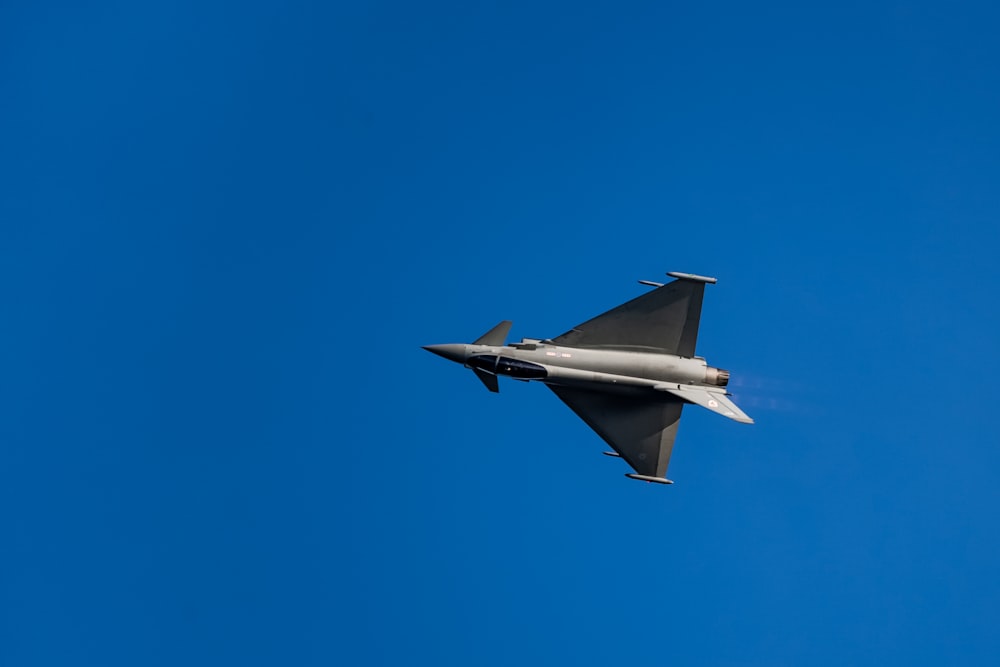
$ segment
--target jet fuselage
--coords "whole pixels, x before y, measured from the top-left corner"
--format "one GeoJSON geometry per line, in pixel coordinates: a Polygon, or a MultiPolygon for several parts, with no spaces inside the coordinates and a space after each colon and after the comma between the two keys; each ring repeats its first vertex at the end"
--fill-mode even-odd
{"type": "Polygon", "coordinates": [[[450,344],[425,346],[427,350],[465,366],[492,374],[525,381],[535,380],[551,385],[628,392],[654,389],[665,384],[721,387],[728,383],[729,372],[709,366],[701,357],[690,358],[644,351],[608,350],[567,347],[527,340],[519,344],[501,346],[468,344],[450,344]]]}

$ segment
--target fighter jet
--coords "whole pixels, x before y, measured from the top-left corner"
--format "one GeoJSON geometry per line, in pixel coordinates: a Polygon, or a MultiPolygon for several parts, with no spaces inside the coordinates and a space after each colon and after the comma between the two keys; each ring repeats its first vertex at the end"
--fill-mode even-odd
{"type": "Polygon", "coordinates": [[[429,345],[422,348],[471,369],[491,392],[499,392],[499,376],[544,383],[615,451],[604,454],[622,458],[634,471],[625,477],[663,484],[674,483],[665,478],[683,406],[695,404],[741,423],[754,423],[731,399],[726,389],[731,373],[708,365],[705,359],[694,354],[706,283],[716,284],[716,278],[669,271],[668,276],[677,279],[666,284],[643,280],[638,282],[655,289],[591,319],[550,340],[525,338],[519,343],[504,344],[512,323],[504,320],[470,344],[429,345]]]}

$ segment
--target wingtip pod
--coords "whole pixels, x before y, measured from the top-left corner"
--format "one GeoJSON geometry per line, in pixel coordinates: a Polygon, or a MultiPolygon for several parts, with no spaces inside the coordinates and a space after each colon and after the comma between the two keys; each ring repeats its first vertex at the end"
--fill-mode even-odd
{"type": "Polygon", "coordinates": [[[673,481],[668,479],[659,477],[644,475],[633,473],[626,473],[625,476],[631,479],[648,482],[662,484],[673,484],[673,481]]]}
{"type": "Polygon", "coordinates": [[[673,278],[698,282],[713,284],[717,284],[717,278],[702,276],[694,274],[679,272],[667,272],[666,275],[673,278]]]}

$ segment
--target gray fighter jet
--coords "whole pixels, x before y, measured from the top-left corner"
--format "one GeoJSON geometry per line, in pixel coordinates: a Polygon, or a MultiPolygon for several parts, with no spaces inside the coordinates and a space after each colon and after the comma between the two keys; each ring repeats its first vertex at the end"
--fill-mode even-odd
{"type": "Polygon", "coordinates": [[[512,323],[504,320],[471,344],[429,345],[423,349],[470,368],[491,392],[499,392],[498,376],[544,383],[615,450],[604,454],[623,458],[636,472],[625,475],[633,479],[664,484],[673,483],[665,477],[683,406],[690,402],[742,423],[754,422],[730,400],[726,389],[730,376],[728,371],[709,366],[703,358],[694,355],[706,282],[714,284],[717,279],[690,274],[669,272],[675,280],[667,284],[638,281],[655,289],[585,322],[553,339],[524,339],[519,343],[504,344],[512,323]]]}

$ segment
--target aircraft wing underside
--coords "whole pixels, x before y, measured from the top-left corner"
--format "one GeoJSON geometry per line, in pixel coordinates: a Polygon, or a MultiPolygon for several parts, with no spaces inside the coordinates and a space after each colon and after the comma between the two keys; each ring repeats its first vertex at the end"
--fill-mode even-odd
{"type": "Polygon", "coordinates": [[[573,347],[625,349],[641,347],[686,357],[694,356],[704,293],[705,283],[697,280],[676,280],[642,295],[585,322],[552,340],[555,344],[573,347]]]}
{"type": "Polygon", "coordinates": [[[684,402],[669,393],[660,393],[640,398],[552,385],[548,385],[550,389],[620,455],[639,475],[664,479],[669,462],[684,402]]]}

